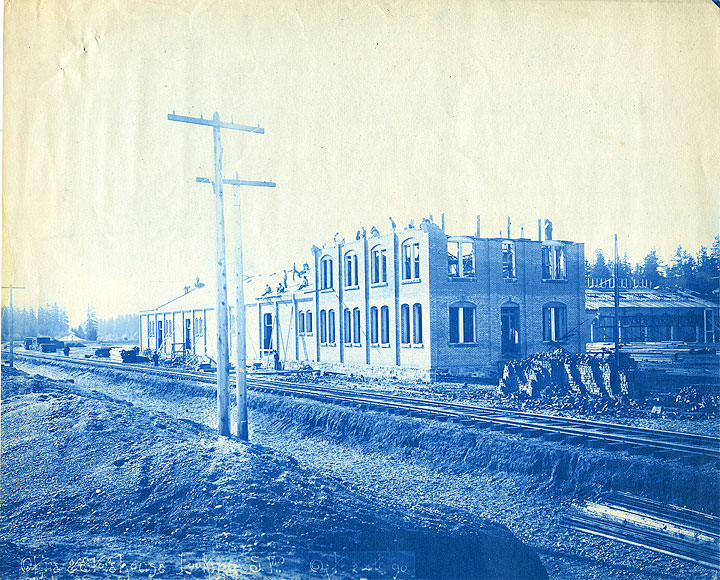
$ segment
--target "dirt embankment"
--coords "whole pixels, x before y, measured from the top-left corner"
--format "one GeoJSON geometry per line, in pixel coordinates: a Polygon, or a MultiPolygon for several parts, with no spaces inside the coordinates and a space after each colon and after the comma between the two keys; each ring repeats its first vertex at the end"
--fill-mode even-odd
{"type": "Polygon", "coordinates": [[[423,578],[547,578],[537,555],[515,539],[506,527],[488,522],[478,526],[440,525],[406,517],[401,511],[375,505],[334,480],[263,447],[218,438],[206,425],[146,410],[63,382],[4,369],[2,380],[2,520],[0,524],[2,576],[20,578],[149,578],[191,573],[194,578],[250,578],[271,575],[284,578],[325,577],[358,577],[352,567],[365,566],[370,577],[423,578]]]}
{"type": "Polygon", "coordinates": [[[718,513],[720,502],[718,495],[718,474],[714,466],[687,464],[680,460],[671,461],[619,451],[609,451],[572,444],[527,438],[483,429],[368,411],[360,413],[348,408],[254,394],[251,401],[255,410],[275,419],[279,426],[292,423],[295,429],[305,436],[322,436],[333,441],[367,446],[384,452],[423,458],[423,462],[443,471],[456,474],[483,470],[538,476],[550,487],[565,495],[580,497],[593,497],[610,490],[625,491],[711,513],[718,513]]]}

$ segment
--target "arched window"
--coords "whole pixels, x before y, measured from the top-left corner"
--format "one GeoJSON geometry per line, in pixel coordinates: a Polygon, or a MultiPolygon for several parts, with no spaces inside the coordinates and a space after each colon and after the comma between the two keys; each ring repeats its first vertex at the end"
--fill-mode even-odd
{"type": "Polygon", "coordinates": [[[463,344],[474,343],[475,339],[474,326],[475,328],[475,306],[470,303],[459,303],[449,306],[449,342],[452,344],[463,344]]]}
{"type": "Polygon", "coordinates": [[[401,304],[401,344],[410,344],[410,309],[408,304],[401,304]]]}
{"type": "Polygon", "coordinates": [[[381,342],[384,346],[390,344],[389,321],[389,306],[382,306],[380,313],[380,332],[381,342]]]}
{"type": "Polygon", "coordinates": [[[348,252],[345,257],[345,288],[358,287],[358,255],[354,252],[348,252]]]}
{"type": "Polygon", "coordinates": [[[325,310],[320,310],[319,316],[320,332],[320,340],[321,344],[327,344],[327,318],[325,310]]]}
{"type": "Polygon", "coordinates": [[[564,340],[567,334],[567,310],[565,304],[558,302],[553,302],[543,305],[543,341],[556,342],[564,340]]]}
{"type": "Polygon", "coordinates": [[[387,283],[387,260],[386,249],[381,246],[376,246],[371,251],[371,284],[387,283]]]}
{"type": "Polygon", "coordinates": [[[328,311],[328,342],[334,345],[335,341],[335,313],[332,309],[328,311]]]}
{"type": "Polygon", "coordinates": [[[420,277],[420,253],[419,242],[413,239],[407,239],[402,245],[401,255],[402,259],[402,280],[418,280],[420,277]]]}
{"type": "Polygon", "coordinates": [[[352,317],[350,309],[346,308],[344,311],[344,315],[343,319],[344,325],[344,342],[349,345],[352,341],[352,317]]]}
{"type": "Polygon", "coordinates": [[[361,318],[360,309],[356,307],[353,310],[353,343],[357,345],[361,344],[361,318]]]}
{"type": "Polygon", "coordinates": [[[423,340],[422,321],[422,305],[419,303],[415,303],[413,306],[413,344],[422,344],[423,340]]]}
{"type": "Polygon", "coordinates": [[[448,240],[448,276],[452,278],[466,278],[475,276],[475,264],[473,244],[472,240],[468,239],[457,239],[453,240],[448,240]]]}
{"type": "Polygon", "coordinates": [[[379,332],[378,334],[379,327],[379,323],[378,308],[374,306],[370,308],[370,343],[374,345],[378,345],[379,332]]]}
{"type": "Polygon", "coordinates": [[[321,259],[320,264],[320,289],[328,289],[333,288],[333,260],[328,256],[326,256],[321,259]]]}
{"type": "Polygon", "coordinates": [[[298,333],[303,334],[305,333],[305,313],[301,310],[298,314],[298,333]]]}
{"type": "Polygon", "coordinates": [[[307,311],[305,317],[305,330],[307,334],[312,334],[313,330],[313,316],[312,311],[307,311]]]}

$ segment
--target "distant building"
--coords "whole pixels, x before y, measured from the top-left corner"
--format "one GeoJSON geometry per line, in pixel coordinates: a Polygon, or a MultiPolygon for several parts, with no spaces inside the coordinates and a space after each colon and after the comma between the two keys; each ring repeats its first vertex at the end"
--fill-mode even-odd
{"type": "MultiPolygon", "coordinates": [[[[621,343],[674,341],[690,343],[717,343],[719,338],[717,330],[718,312],[718,304],[698,297],[690,293],[644,288],[622,288],[619,293],[619,323],[620,339],[621,343]]],[[[604,289],[593,288],[585,290],[585,302],[589,320],[589,342],[614,342],[614,290],[608,286],[604,289]]]]}
{"type": "MultiPolygon", "coordinates": [[[[381,235],[376,228],[359,231],[354,239],[346,242],[336,236],[332,243],[313,248],[309,263],[300,270],[295,268],[269,278],[250,277],[245,285],[248,359],[261,359],[276,350],[286,366],[308,365],[335,371],[431,378],[437,374],[494,376],[501,362],[561,346],[572,352],[583,352],[585,340],[582,327],[585,317],[584,245],[568,241],[495,238],[476,236],[448,236],[441,227],[426,219],[417,227],[410,226],[381,235]]],[[[214,296],[206,288],[195,289],[157,308],[140,313],[141,349],[215,355],[214,296]]],[[[231,309],[231,328],[236,319],[231,309]]]]}

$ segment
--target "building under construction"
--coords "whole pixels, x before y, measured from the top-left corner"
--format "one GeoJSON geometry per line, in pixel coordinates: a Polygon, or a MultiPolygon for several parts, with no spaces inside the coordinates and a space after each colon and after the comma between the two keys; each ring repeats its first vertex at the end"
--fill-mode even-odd
{"type": "MultiPolygon", "coordinates": [[[[327,370],[389,376],[403,376],[430,379],[438,375],[489,376],[497,374],[499,365],[510,359],[560,347],[572,352],[583,352],[585,341],[583,326],[585,316],[584,244],[552,239],[551,223],[536,238],[482,237],[478,227],[474,235],[449,235],[429,218],[418,224],[381,233],[375,228],[359,231],[349,242],[336,236],[332,242],[312,247],[305,264],[268,277],[246,277],[245,291],[248,360],[262,361],[276,354],[285,368],[307,365],[327,370]]],[[[141,348],[169,354],[216,357],[214,293],[198,285],[172,301],[140,314],[141,348]]],[[[237,318],[230,307],[231,338],[237,318]]]]}

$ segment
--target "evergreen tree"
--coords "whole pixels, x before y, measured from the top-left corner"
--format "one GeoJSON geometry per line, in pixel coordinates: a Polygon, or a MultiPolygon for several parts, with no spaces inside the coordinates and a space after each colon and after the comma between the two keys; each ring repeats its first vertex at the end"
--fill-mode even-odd
{"type": "Polygon", "coordinates": [[[92,306],[88,306],[87,313],[87,318],[85,324],[85,339],[92,341],[96,341],[98,337],[98,323],[96,314],[92,306]]]}
{"type": "Polygon", "coordinates": [[[650,252],[644,258],[642,266],[642,275],[647,279],[649,284],[653,288],[659,287],[663,281],[661,272],[660,271],[661,264],[655,247],[654,246],[650,252]]]}
{"type": "Polygon", "coordinates": [[[590,276],[593,278],[603,279],[607,279],[612,277],[612,273],[608,267],[603,253],[601,249],[597,249],[595,252],[595,259],[590,270],[590,276]]]}

